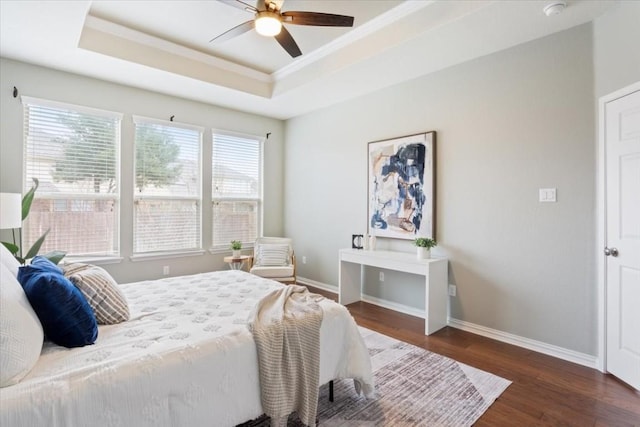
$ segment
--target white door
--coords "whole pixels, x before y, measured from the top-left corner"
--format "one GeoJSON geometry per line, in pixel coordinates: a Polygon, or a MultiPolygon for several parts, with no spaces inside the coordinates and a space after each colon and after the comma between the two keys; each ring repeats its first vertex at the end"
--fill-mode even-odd
{"type": "Polygon", "coordinates": [[[606,179],[605,189],[606,245],[604,249],[606,259],[606,370],[640,391],[640,90],[636,84],[629,93],[604,104],[606,179]]]}

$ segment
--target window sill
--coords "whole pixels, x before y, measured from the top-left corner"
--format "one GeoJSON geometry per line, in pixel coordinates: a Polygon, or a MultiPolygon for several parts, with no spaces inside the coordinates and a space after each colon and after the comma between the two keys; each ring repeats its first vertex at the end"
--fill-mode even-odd
{"type": "MultiPolygon", "coordinates": [[[[232,250],[229,248],[210,248],[208,251],[209,253],[214,255],[225,254],[229,254],[232,250]]],[[[246,245],[248,246],[244,246],[241,250],[242,255],[253,255],[254,250],[253,245],[246,245]]]]}
{"type": "Polygon", "coordinates": [[[196,250],[192,251],[188,251],[166,252],[162,252],[150,254],[144,254],[134,255],[129,258],[133,262],[139,262],[143,261],[164,259],[186,257],[195,256],[199,256],[205,254],[205,250],[196,250]]]}
{"type": "Polygon", "coordinates": [[[118,264],[122,262],[124,258],[122,257],[99,257],[66,257],[60,262],[63,264],[77,263],[81,263],[99,265],[118,264]]]}

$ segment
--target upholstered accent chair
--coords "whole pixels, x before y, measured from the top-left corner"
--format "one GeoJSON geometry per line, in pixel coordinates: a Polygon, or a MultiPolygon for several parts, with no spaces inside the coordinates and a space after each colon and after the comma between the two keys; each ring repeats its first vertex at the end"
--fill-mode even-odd
{"type": "Polygon", "coordinates": [[[269,278],[287,284],[296,284],[296,263],[295,256],[292,245],[292,239],[288,238],[272,237],[261,237],[255,240],[253,258],[249,272],[262,277],[269,278]]]}

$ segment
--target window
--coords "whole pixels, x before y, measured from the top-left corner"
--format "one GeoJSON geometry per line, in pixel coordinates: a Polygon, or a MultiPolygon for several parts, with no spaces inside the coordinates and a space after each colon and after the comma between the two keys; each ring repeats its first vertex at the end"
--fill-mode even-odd
{"type": "Polygon", "coordinates": [[[202,129],[194,126],[139,117],[134,117],[135,129],[134,223],[133,238],[133,254],[147,254],[155,252],[175,252],[201,249],[201,151],[202,129]]]}
{"type": "Polygon", "coordinates": [[[239,240],[246,244],[252,244],[259,235],[262,221],[262,138],[250,136],[244,136],[228,133],[214,132],[213,137],[212,175],[213,229],[212,241],[214,249],[228,248],[231,240],[239,240]]]}
{"type": "Polygon", "coordinates": [[[40,251],[44,253],[53,250],[67,251],[67,256],[113,256],[119,253],[118,225],[119,213],[119,168],[120,132],[121,114],[32,98],[23,97],[24,111],[24,184],[25,192],[32,188],[34,178],[40,182],[29,215],[23,226],[23,248],[28,248],[48,230],[50,230],[40,251]]]}

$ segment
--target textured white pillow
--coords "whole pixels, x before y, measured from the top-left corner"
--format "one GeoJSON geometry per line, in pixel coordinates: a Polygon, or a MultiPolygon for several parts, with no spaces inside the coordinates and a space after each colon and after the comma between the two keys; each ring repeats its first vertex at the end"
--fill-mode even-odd
{"type": "Polygon", "coordinates": [[[283,266],[289,264],[289,246],[285,244],[261,244],[258,246],[257,261],[256,265],[265,266],[283,266]]]}
{"type": "Polygon", "coordinates": [[[12,273],[14,277],[17,277],[18,271],[20,264],[10,252],[4,245],[0,243],[0,263],[7,267],[8,270],[12,273]]]}
{"type": "Polygon", "coordinates": [[[42,348],[44,336],[40,321],[30,305],[22,288],[16,278],[5,265],[0,265],[0,388],[16,384],[31,371],[39,358],[42,348]]]}

